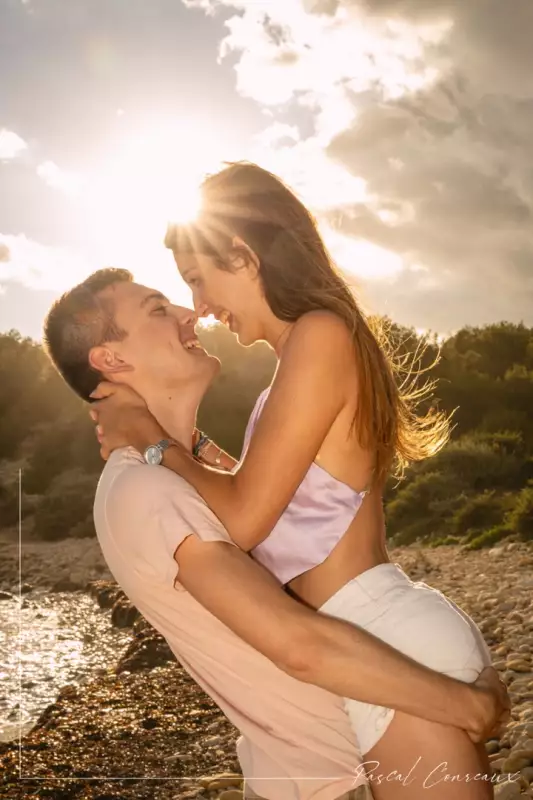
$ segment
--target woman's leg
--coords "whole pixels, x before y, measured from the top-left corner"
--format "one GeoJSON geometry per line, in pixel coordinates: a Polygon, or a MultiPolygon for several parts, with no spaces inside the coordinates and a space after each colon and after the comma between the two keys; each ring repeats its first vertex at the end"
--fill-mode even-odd
{"type": "Polygon", "coordinates": [[[397,712],[381,739],[363,758],[372,791],[375,800],[492,800],[494,785],[490,780],[491,772],[484,745],[475,745],[464,731],[430,722],[397,712]]]}
{"type": "MultiPolygon", "coordinates": [[[[369,786],[360,786],[349,792],[344,794],[336,800],[373,800],[369,786]]],[[[258,795],[245,783],[243,798],[243,800],[266,800],[259,795],[258,795]]]]}
{"type": "MultiPolygon", "coordinates": [[[[464,731],[354,700],[346,700],[346,706],[354,732],[358,738],[367,774],[375,800],[402,798],[410,800],[487,800],[493,797],[488,761],[483,747],[475,746],[464,731]]],[[[344,587],[321,610],[359,625],[400,651],[430,668],[466,682],[475,681],[482,669],[490,664],[490,653],[473,621],[440,593],[421,583],[412,583],[403,572],[392,564],[377,566],[359,576],[344,587]]]]}

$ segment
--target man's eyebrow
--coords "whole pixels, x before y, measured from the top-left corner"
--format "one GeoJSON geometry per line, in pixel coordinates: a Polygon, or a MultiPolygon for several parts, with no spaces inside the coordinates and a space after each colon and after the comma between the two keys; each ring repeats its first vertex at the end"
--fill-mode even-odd
{"type": "Polygon", "coordinates": [[[153,292],[148,295],[144,297],[140,304],[140,308],[144,308],[150,301],[154,300],[158,300],[163,301],[169,303],[168,298],[160,292],[153,292]]]}

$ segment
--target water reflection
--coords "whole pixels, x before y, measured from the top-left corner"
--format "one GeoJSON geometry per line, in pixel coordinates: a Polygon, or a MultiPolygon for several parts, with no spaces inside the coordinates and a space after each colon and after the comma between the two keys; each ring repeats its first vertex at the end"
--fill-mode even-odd
{"type": "Polygon", "coordinates": [[[22,597],[22,606],[17,599],[0,601],[0,740],[6,741],[18,738],[21,725],[23,733],[29,730],[43,709],[55,700],[60,689],[67,683],[78,684],[114,663],[130,637],[126,631],[111,628],[109,611],[100,609],[92,598],[84,594],[35,592],[22,597]]]}

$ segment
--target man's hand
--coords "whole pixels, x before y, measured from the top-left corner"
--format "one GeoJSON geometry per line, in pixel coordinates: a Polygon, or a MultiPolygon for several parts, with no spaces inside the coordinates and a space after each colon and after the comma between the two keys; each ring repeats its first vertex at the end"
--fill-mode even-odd
{"type": "Polygon", "coordinates": [[[511,702],[506,687],[499,678],[496,669],[487,666],[480,674],[473,686],[476,687],[478,695],[477,712],[468,733],[472,741],[476,743],[483,742],[490,738],[498,738],[501,734],[511,718],[510,714],[511,702]]]}
{"type": "Polygon", "coordinates": [[[128,386],[102,381],[91,395],[97,401],[92,404],[89,413],[92,419],[97,423],[96,432],[100,447],[100,454],[105,461],[114,450],[121,447],[132,446],[141,451],[145,446],[146,441],[155,443],[165,437],[166,433],[149,411],[143,398],[128,386]]]}

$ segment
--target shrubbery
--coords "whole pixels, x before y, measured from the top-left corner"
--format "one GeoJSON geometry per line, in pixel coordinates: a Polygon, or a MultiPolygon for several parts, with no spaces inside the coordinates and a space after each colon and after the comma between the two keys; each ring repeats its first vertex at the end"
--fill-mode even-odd
{"type": "MultiPolygon", "coordinates": [[[[407,544],[419,540],[431,545],[461,543],[473,548],[491,545],[508,536],[533,541],[533,331],[522,325],[504,323],[478,328],[465,328],[442,344],[440,361],[431,373],[438,381],[437,393],[441,409],[455,413],[452,440],[438,456],[413,466],[399,485],[390,480],[385,494],[388,535],[394,544],[407,544]]],[[[15,525],[18,519],[17,466],[23,462],[23,516],[35,513],[35,531],[45,539],[93,535],[92,506],[95,486],[102,464],[86,405],[74,396],[52,369],[39,346],[15,332],[0,335],[0,466],[0,525],[15,525]]],[[[242,349],[223,326],[203,329],[199,335],[208,349],[222,359],[222,371],[201,405],[198,424],[232,455],[238,456],[248,416],[259,393],[270,381],[276,364],[273,354],[264,344],[242,349]]],[[[416,350],[420,340],[415,331],[391,325],[391,332],[399,354],[416,350]]],[[[435,340],[430,340],[422,359],[422,366],[430,366],[439,351],[435,340]]]]}

